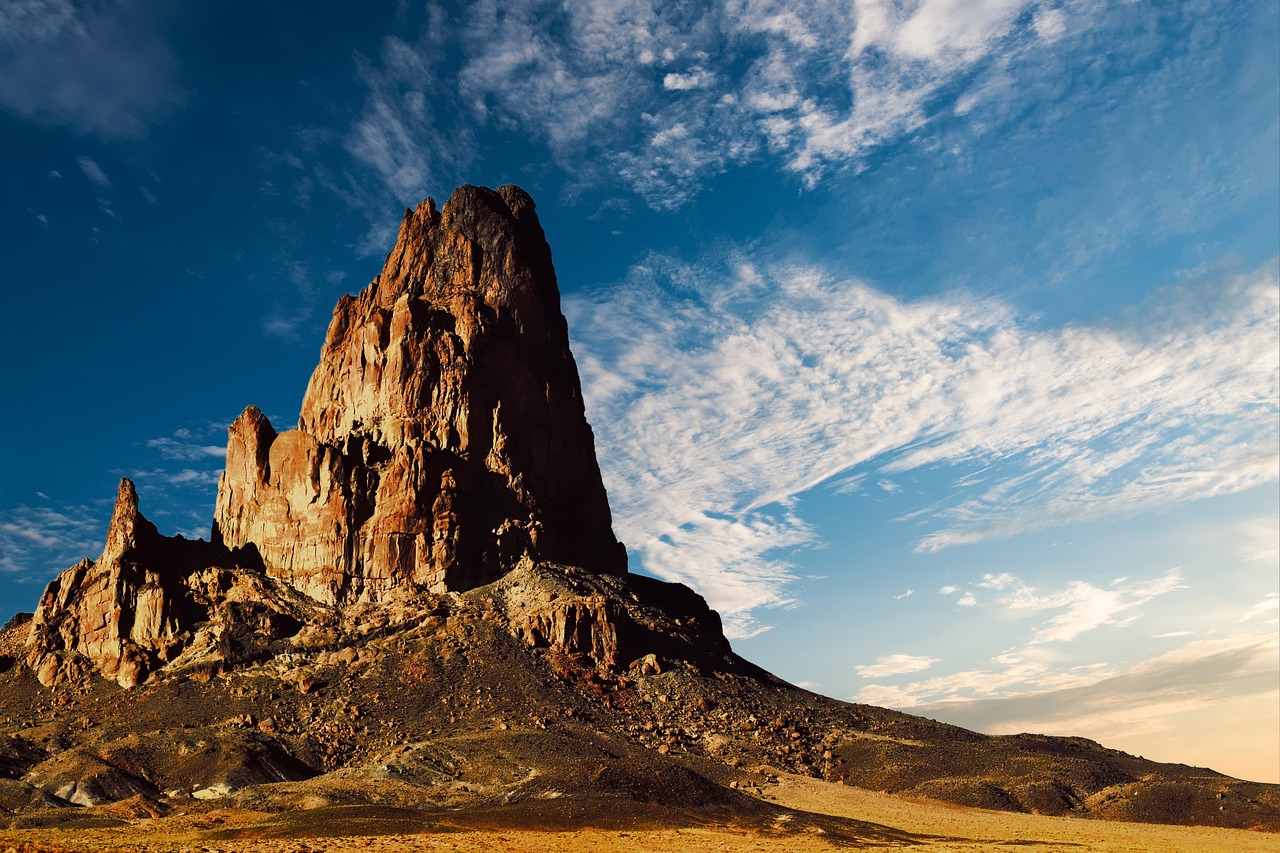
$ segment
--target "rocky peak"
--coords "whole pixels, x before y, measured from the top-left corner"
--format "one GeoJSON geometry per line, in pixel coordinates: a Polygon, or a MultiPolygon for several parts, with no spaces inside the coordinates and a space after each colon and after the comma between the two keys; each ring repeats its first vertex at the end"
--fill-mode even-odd
{"type": "Polygon", "coordinates": [[[127,477],[121,479],[118,489],[118,494],[109,526],[104,550],[100,560],[118,560],[128,553],[136,550],[140,543],[148,543],[160,536],[155,526],[140,513],[138,505],[138,496],[134,483],[127,477]]]}
{"type": "Polygon", "coordinates": [[[247,410],[231,428],[227,468],[220,484],[215,521],[217,535],[229,546],[257,548],[269,573],[322,602],[379,601],[406,590],[462,590],[490,581],[524,561],[552,560],[606,573],[625,573],[625,551],[615,539],[560,302],[550,252],[530,197],[513,185],[494,190],[471,186],[459,188],[439,211],[430,198],[407,213],[381,274],[360,294],[340,299],[303,401],[298,428],[278,435],[257,409],[247,410]]]}
{"type": "Polygon", "coordinates": [[[32,618],[27,643],[27,662],[43,685],[77,680],[94,670],[126,687],[133,687],[164,666],[180,663],[184,657],[212,657],[219,667],[234,662],[236,640],[248,631],[262,645],[297,631],[306,606],[263,576],[252,553],[233,553],[211,542],[164,536],[140,512],[137,491],[128,478],[122,480],[103,552],[96,560],[82,560],[48,585],[32,618]]]}
{"type": "MultiPolygon", "coordinates": [[[[122,481],[103,554],[65,571],[47,588],[31,623],[26,660],[46,686],[96,671],[128,687],[157,672],[230,667],[346,607],[396,601],[399,607],[492,583],[513,573],[526,581],[573,566],[573,581],[546,601],[513,603],[505,617],[513,634],[534,646],[585,658],[607,668],[624,665],[628,647],[647,635],[619,602],[627,581],[625,550],[614,535],[547,244],[530,197],[510,185],[496,190],[463,186],[439,210],[430,198],[407,213],[382,271],[360,294],[340,298],[303,401],[298,428],[278,433],[261,410],[251,405],[231,424],[210,543],[164,537],[141,515],[133,482],[122,481]]],[[[723,652],[718,622],[702,616],[711,647],[723,652]]]]}

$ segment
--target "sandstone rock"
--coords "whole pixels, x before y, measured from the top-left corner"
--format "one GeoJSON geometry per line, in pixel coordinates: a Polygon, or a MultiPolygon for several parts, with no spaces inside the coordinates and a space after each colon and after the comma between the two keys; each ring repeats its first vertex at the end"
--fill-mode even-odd
{"type": "Polygon", "coordinates": [[[136,562],[138,551],[154,550],[162,538],[154,526],[139,513],[135,486],[126,478],[121,483],[104,550],[98,561],[84,560],[55,579],[45,590],[31,623],[28,662],[46,686],[74,674],[61,652],[86,657],[97,671],[129,688],[139,683],[154,659],[166,657],[178,632],[177,603],[167,577],[136,562]]]}
{"type": "Polygon", "coordinates": [[[598,595],[554,602],[521,612],[518,620],[513,620],[512,629],[515,635],[535,647],[549,647],[564,651],[581,652],[608,668],[617,668],[619,661],[619,643],[618,628],[624,613],[613,599],[598,595]]]}
{"type": "Polygon", "coordinates": [[[270,585],[270,581],[221,547],[204,542],[165,537],[140,513],[135,485],[126,478],[121,481],[104,551],[97,560],[83,560],[48,585],[32,618],[26,645],[26,661],[44,686],[80,679],[93,670],[125,687],[137,686],[156,668],[177,659],[192,642],[198,625],[217,639],[220,657],[228,660],[243,654],[235,642],[247,633],[269,640],[295,632],[302,623],[298,607],[270,585]]]}
{"type": "Polygon", "coordinates": [[[430,198],[406,215],[382,273],[359,295],[340,299],[302,405],[298,429],[277,435],[260,411],[251,407],[230,428],[227,465],[219,486],[214,535],[229,546],[256,547],[268,573],[321,602],[382,601],[408,589],[465,590],[491,581],[523,561],[555,560],[613,574],[625,573],[625,549],[615,540],[563,316],[550,253],[529,196],[514,186],[494,190],[472,187],[459,188],[440,211],[430,198]]]}
{"type": "MultiPolygon", "coordinates": [[[[103,553],[64,572],[46,590],[27,633],[25,660],[45,686],[78,679],[94,671],[132,688],[164,666],[198,680],[262,658],[272,641],[313,629],[333,623],[332,607],[416,607],[417,596],[458,593],[551,563],[579,566],[593,577],[626,577],[626,549],[615,539],[550,255],[532,200],[516,186],[498,188],[461,187],[439,211],[430,198],[406,215],[382,273],[358,295],[339,300],[295,429],[278,433],[261,411],[251,405],[230,425],[226,464],[219,483],[211,543],[164,537],[141,515],[133,483],[123,480],[103,553]]],[[[620,666],[624,633],[645,651],[658,650],[616,597],[619,590],[549,592],[538,601],[505,609],[512,631],[530,643],[585,655],[608,669],[620,666]]],[[[358,623],[363,634],[387,623],[385,615],[358,623]]],[[[339,658],[346,667],[359,664],[353,652],[339,658]]],[[[306,694],[319,687],[314,679],[297,687],[306,694]]]]}

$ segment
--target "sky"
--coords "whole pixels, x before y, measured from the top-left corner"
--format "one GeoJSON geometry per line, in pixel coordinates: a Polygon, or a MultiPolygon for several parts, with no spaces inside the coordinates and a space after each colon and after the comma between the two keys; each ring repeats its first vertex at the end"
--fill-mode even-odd
{"type": "Polygon", "coordinates": [[[1090,737],[1119,750],[1280,782],[1280,16],[1274,2],[1101,2],[1097,0],[766,0],[380,4],[17,0],[0,5],[0,234],[5,417],[0,420],[0,619],[31,608],[57,572],[100,552],[119,477],[137,481],[143,512],[166,533],[207,537],[229,422],[254,403],[281,429],[293,424],[334,303],[378,273],[405,208],[468,184],[518,183],[532,194],[551,246],[605,482],[632,570],[691,585],[722,613],[735,650],[789,680],[834,697],[898,708],[993,734],[1029,731],[1090,737]]]}

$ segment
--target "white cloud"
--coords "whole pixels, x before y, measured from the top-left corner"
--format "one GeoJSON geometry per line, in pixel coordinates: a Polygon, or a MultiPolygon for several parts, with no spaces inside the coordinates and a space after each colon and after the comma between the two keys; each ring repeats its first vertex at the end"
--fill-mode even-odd
{"type": "Polygon", "coordinates": [[[1088,666],[1070,669],[1064,672],[1056,670],[1056,661],[1037,648],[1002,654],[991,661],[997,667],[990,669],[970,669],[900,685],[867,685],[850,700],[903,709],[911,709],[931,703],[930,708],[944,701],[952,702],[977,698],[1000,697],[1023,694],[1031,690],[1047,690],[1094,683],[1110,674],[1106,667],[1088,666]]]}
{"type": "Polygon", "coordinates": [[[958,592],[958,587],[950,585],[939,587],[938,594],[946,596],[952,595],[958,592]]]}
{"type": "Polygon", "coordinates": [[[1266,620],[1273,623],[1277,622],[1276,615],[1280,608],[1280,593],[1272,592],[1253,605],[1237,619],[1237,623],[1249,622],[1262,617],[1270,617],[1266,620]]]}
{"type": "Polygon", "coordinates": [[[224,446],[214,445],[200,445],[190,440],[190,435],[178,436],[173,437],[164,437],[147,440],[145,445],[159,451],[164,459],[171,460],[193,461],[203,459],[221,459],[225,457],[226,450],[224,446]]]}
{"type": "Polygon", "coordinates": [[[911,588],[907,588],[904,592],[900,594],[895,596],[895,600],[902,600],[912,596],[915,592],[915,590],[911,588]]]}
{"type": "MultiPolygon", "coordinates": [[[[184,468],[176,470],[166,469],[132,470],[128,476],[140,484],[154,484],[158,486],[179,487],[194,487],[204,489],[217,485],[222,469],[200,469],[184,468]]],[[[158,516],[165,514],[159,511],[154,514],[158,516]]]]}
{"type": "Polygon", "coordinates": [[[160,11],[147,4],[112,2],[86,4],[63,0],[30,0],[0,4],[0,106],[14,113],[110,138],[140,136],[153,120],[178,104],[184,95],[176,85],[176,60],[159,33],[160,11]]]}
{"type": "Polygon", "coordinates": [[[861,473],[838,477],[827,484],[827,487],[836,494],[854,495],[861,492],[864,483],[868,475],[865,473],[861,473]]]}
{"type": "Polygon", "coordinates": [[[957,600],[956,605],[962,607],[971,607],[976,606],[977,602],[976,598],[972,592],[967,591],[957,600]]]}
{"type": "Polygon", "coordinates": [[[914,60],[949,69],[965,67],[990,52],[997,41],[1009,32],[1018,13],[1029,4],[1028,0],[925,0],[916,4],[878,0],[854,0],[860,18],[875,22],[866,28],[854,31],[854,53],[859,54],[877,48],[908,60],[914,60]]]}
{"type": "Polygon", "coordinates": [[[109,513],[84,506],[59,507],[45,506],[20,506],[6,511],[6,516],[0,523],[0,573],[39,579],[47,578],[86,557],[96,557],[101,550],[109,513]]]}
{"type": "Polygon", "coordinates": [[[663,83],[663,88],[670,91],[683,91],[706,88],[715,81],[715,74],[701,68],[696,68],[687,73],[669,73],[664,76],[663,83]]]}
{"type": "MultiPolygon", "coordinates": [[[[1028,328],[1000,302],[957,298],[901,302],[856,280],[836,279],[808,266],[763,266],[733,255],[722,263],[696,268],[653,256],[621,287],[565,301],[618,531],[649,572],[696,587],[733,622],[757,608],[790,602],[788,550],[816,543],[794,499],[817,485],[873,465],[888,474],[944,465],[982,470],[984,477],[958,480],[953,494],[915,514],[925,530],[916,547],[928,551],[1086,519],[1117,518],[1277,480],[1276,423],[1280,376],[1274,356],[1280,288],[1274,264],[1252,275],[1215,282],[1210,295],[1171,287],[1127,321],[1044,330],[1028,328]]],[[[1044,641],[1069,634],[1094,614],[1108,624],[1113,590],[1078,588],[1059,625],[1045,628],[1044,641]]]]}
{"type": "MultiPolygon", "coordinates": [[[[451,122],[448,112],[457,106],[441,93],[458,88],[456,81],[442,79],[437,69],[450,42],[458,37],[447,29],[447,16],[440,8],[429,4],[427,23],[414,43],[392,35],[383,41],[377,63],[357,56],[357,74],[368,92],[361,113],[345,136],[344,146],[361,166],[372,171],[378,181],[370,182],[362,175],[326,185],[353,206],[370,212],[370,218],[383,223],[388,195],[403,206],[415,205],[433,192],[445,191],[458,183],[461,172],[476,156],[473,134],[466,123],[451,122]]],[[[384,252],[395,236],[394,225],[379,224],[367,235],[361,248],[371,253],[384,252]]]]}
{"type": "Polygon", "coordinates": [[[1081,634],[1105,625],[1126,626],[1139,617],[1138,608],[1159,596],[1185,587],[1178,570],[1170,570],[1165,576],[1149,581],[1134,581],[1124,578],[1114,581],[1109,588],[1100,588],[1084,581],[1071,581],[1065,588],[1044,593],[1030,587],[1019,584],[999,602],[1013,611],[1061,610],[1033,634],[1032,644],[1072,641],[1081,634]]]}
{"type": "Polygon", "coordinates": [[[920,128],[964,96],[964,89],[989,90],[988,76],[1005,81],[1042,72],[1030,56],[1089,24],[1088,15],[1060,10],[1031,19],[1022,13],[1032,0],[985,0],[981,2],[864,0],[852,4],[830,0],[727,0],[670,6],[643,0],[562,3],[544,0],[514,5],[487,0],[468,5],[454,20],[435,10],[417,43],[388,39],[379,67],[367,69],[370,100],[349,141],[349,148],[398,194],[421,193],[436,171],[473,155],[464,130],[480,122],[517,130],[545,143],[561,165],[571,166],[581,182],[611,185],[621,178],[656,208],[677,207],[698,191],[698,182],[767,153],[811,186],[828,170],[858,165],[870,151],[920,128]],[[460,68],[455,79],[442,76],[442,59],[455,50],[460,68]],[[679,127],[681,146],[668,144],[679,127]],[[440,94],[457,92],[456,103],[440,94]]]}
{"type": "Polygon", "coordinates": [[[1277,565],[1277,558],[1280,554],[1280,521],[1272,517],[1245,520],[1236,527],[1236,533],[1240,541],[1239,547],[1242,554],[1242,562],[1263,562],[1272,567],[1277,565]]]}
{"type": "Polygon", "coordinates": [[[858,665],[854,667],[855,672],[862,678],[880,678],[897,675],[919,672],[930,668],[940,662],[940,658],[903,654],[899,653],[880,657],[874,665],[858,665]]]}
{"type": "MultiPolygon", "coordinates": [[[[1259,698],[1266,711],[1260,723],[1256,720],[1233,734],[1254,754],[1276,739],[1276,711],[1274,698],[1280,687],[1277,641],[1273,631],[1192,642],[1121,671],[1099,666],[1044,679],[1047,669],[1031,660],[1014,663],[1001,670],[957,674],[899,687],[869,686],[858,694],[857,700],[888,704],[990,734],[1026,732],[1094,737],[1108,746],[1138,750],[1160,732],[1172,732],[1175,751],[1164,760],[1190,761],[1196,744],[1212,738],[1216,744],[1204,754],[1220,757],[1226,752],[1216,741],[1233,712],[1259,698]]],[[[1275,779],[1274,751],[1267,760],[1247,766],[1264,768],[1251,777],[1275,779]]]]}
{"type": "Polygon", "coordinates": [[[1036,14],[1033,21],[1033,27],[1037,35],[1045,41],[1054,41],[1066,34],[1068,28],[1066,15],[1059,9],[1041,9],[1036,14]]]}
{"type": "Polygon", "coordinates": [[[83,155],[78,158],[78,163],[83,173],[97,186],[102,189],[109,189],[111,186],[111,181],[98,164],[93,159],[83,155]]]}

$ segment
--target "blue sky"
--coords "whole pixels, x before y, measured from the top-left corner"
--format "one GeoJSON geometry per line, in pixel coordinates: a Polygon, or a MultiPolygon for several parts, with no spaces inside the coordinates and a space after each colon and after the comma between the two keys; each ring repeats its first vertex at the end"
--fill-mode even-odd
{"type": "Polygon", "coordinates": [[[389,4],[354,11],[341,4],[116,4],[31,0],[0,8],[0,166],[7,310],[0,321],[8,412],[0,431],[0,616],[33,607],[42,585],[76,560],[99,553],[118,476],[137,479],[144,511],[167,532],[206,536],[228,423],[251,402],[282,424],[293,422],[334,302],[376,275],[404,207],[462,184],[519,183],[534,196],[554,254],[606,483],[633,569],[695,586],[723,613],[740,653],[825,694],[898,707],[994,733],[1025,730],[1084,735],[1149,757],[1205,765],[1251,779],[1280,780],[1278,293],[1280,220],[1280,18],[1273,3],[894,0],[686,3],[389,4]]]}

